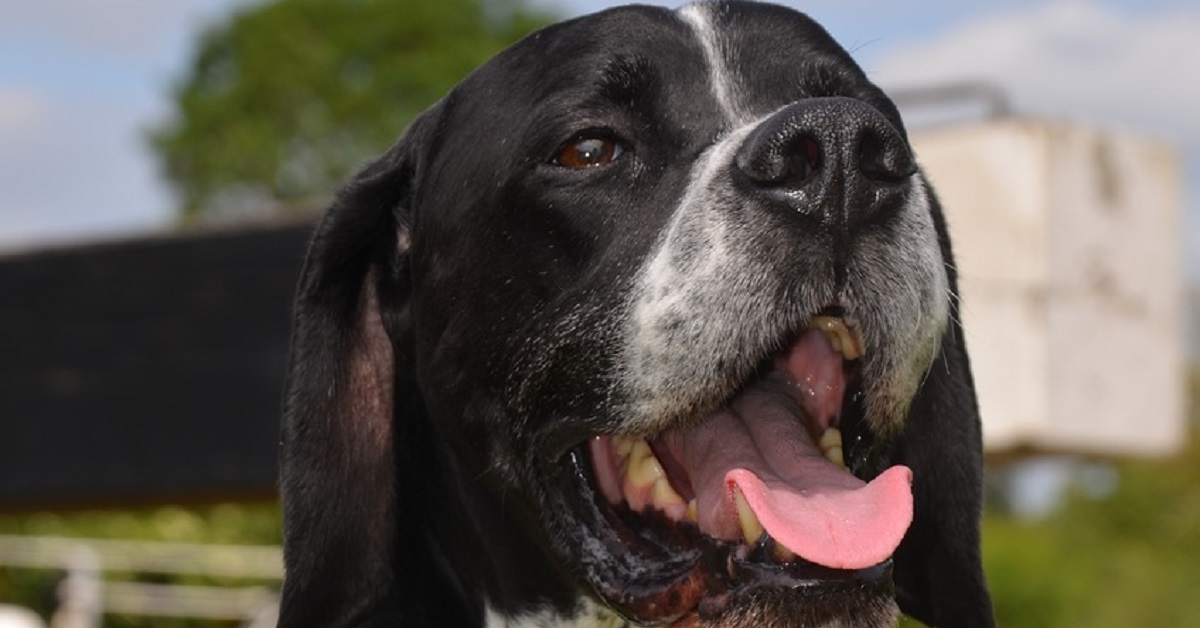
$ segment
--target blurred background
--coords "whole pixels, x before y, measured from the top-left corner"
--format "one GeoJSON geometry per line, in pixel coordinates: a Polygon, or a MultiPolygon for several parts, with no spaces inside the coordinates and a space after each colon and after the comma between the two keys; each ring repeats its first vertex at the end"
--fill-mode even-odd
{"type": "MultiPolygon", "coordinates": [[[[309,228],[340,179],[393,143],[409,120],[490,55],[539,25],[615,5],[605,0],[107,0],[0,0],[0,626],[270,626],[279,577],[279,516],[274,497],[278,411],[290,298],[309,228]]],[[[1200,7],[1190,0],[916,1],[812,0],[784,2],[817,18],[900,103],[921,160],[942,196],[956,241],[967,336],[978,380],[988,454],[988,499],[983,545],[1001,626],[1200,626],[1200,450],[1197,446],[1195,298],[1200,259],[1200,7]]]]}

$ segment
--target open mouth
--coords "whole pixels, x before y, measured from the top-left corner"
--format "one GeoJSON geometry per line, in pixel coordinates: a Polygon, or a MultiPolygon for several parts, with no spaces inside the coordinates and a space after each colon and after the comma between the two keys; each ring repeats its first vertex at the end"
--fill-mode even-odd
{"type": "Polygon", "coordinates": [[[567,456],[592,502],[588,518],[601,545],[591,579],[602,596],[633,620],[669,624],[686,617],[716,615],[739,596],[766,589],[788,589],[816,593],[833,587],[890,586],[890,559],[912,521],[911,471],[902,465],[879,471],[876,447],[864,416],[862,368],[864,342],[856,325],[835,313],[815,317],[783,351],[765,360],[757,375],[719,409],[691,425],[643,439],[619,435],[597,435],[567,456]]]}

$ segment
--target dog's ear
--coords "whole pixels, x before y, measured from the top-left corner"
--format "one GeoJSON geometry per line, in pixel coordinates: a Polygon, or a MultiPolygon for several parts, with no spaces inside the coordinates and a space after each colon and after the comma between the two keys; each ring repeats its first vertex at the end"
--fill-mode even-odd
{"type": "Polygon", "coordinates": [[[404,486],[413,461],[398,459],[396,443],[413,439],[426,421],[413,419],[413,427],[395,418],[422,412],[412,373],[412,335],[409,317],[410,271],[408,250],[411,201],[421,145],[427,141],[424,123],[419,119],[391,152],[366,167],[342,190],[316,231],[302,272],[295,303],[281,446],[281,498],[283,503],[285,576],[279,627],[359,625],[368,618],[379,615],[396,588],[395,560],[407,523],[397,514],[407,507],[404,486]]]}
{"type": "Polygon", "coordinates": [[[982,507],[982,452],[981,429],[975,391],[961,327],[957,299],[958,289],[946,227],[932,190],[928,191],[949,277],[951,304],[950,320],[943,338],[941,349],[913,403],[897,451],[898,461],[914,469],[914,521],[895,556],[895,579],[900,607],[907,614],[931,626],[946,628],[995,626],[981,561],[979,521],[982,507]]]}

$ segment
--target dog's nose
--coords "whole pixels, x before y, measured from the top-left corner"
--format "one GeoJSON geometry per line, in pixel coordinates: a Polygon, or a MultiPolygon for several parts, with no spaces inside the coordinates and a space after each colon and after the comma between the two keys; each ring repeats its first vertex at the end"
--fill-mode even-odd
{"type": "Polygon", "coordinates": [[[859,100],[836,97],[804,100],[782,109],[760,124],[743,142],[735,158],[736,169],[755,194],[767,196],[775,204],[841,228],[848,228],[883,214],[902,203],[907,181],[917,170],[916,162],[905,138],[879,111],[859,100]]]}

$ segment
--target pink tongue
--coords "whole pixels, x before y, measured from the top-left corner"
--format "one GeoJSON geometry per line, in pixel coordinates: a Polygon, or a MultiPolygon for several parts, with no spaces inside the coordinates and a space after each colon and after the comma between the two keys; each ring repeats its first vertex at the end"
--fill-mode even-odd
{"type": "Polygon", "coordinates": [[[776,541],[810,562],[838,569],[863,569],[880,563],[890,558],[903,537],[912,519],[911,472],[907,467],[894,466],[869,483],[850,489],[815,487],[806,489],[769,477],[761,478],[748,469],[733,469],[726,474],[727,484],[740,490],[766,530],[776,541]]]}
{"type": "Polygon", "coordinates": [[[899,544],[912,520],[911,470],[902,466],[892,467],[867,484],[824,457],[809,434],[787,382],[777,373],[738,396],[732,403],[690,430],[665,435],[666,446],[688,472],[697,501],[699,527],[709,535],[734,542],[742,538],[733,500],[733,489],[739,489],[765,529],[776,541],[810,562],[837,569],[863,569],[888,560],[899,544]]]}

